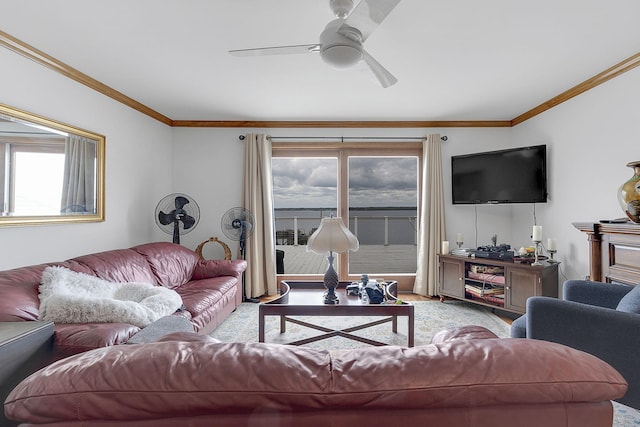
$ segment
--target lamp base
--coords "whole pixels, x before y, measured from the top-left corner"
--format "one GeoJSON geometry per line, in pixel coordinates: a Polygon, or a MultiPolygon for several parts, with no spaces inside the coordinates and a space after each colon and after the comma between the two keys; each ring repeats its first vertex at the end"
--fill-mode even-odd
{"type": "Polygon", "coordinates": [[[339,304],[339,300],[335,292],[331,293],[327,292],[323,294],[323,303],[326,304],[334,305],[339,304]]]}
{"type": "Polygon", "coordinates": [[[330,304],[334,305],[339,303],[339,299],[335,293],[335,289],[336,289],[339,282],[338,274],[333,267],[333,262],[334,258],[331,252],[328,258],[329,262],[329,266],[324,276],[324,280],[323,282],[327,292],[323,294],[323,300],[324,304],[330,304]]]}

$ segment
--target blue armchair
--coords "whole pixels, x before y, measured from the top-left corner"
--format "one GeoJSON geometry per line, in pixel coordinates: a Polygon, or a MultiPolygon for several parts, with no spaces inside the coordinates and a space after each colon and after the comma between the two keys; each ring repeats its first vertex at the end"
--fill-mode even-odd
{"type": "Polygon", "coordinates": [[[629,384],[626,395],[617,400],[621,403],[640,410],[640,286],[631,286],[582,280],[569,280],[563,284],[563,299],[544,297],[532,297],[527,300],[527,313],[514,321],[511,328],[511,336],[515,338],[526,338],[543,340],[560,343],[594,355],[607,362],[621,373],[629,384]]]}

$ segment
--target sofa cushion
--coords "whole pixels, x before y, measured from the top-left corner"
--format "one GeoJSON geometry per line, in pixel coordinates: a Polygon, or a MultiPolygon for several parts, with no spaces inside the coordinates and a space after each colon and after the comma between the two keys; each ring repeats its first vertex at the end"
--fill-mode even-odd
{"type": "Polygon", "coordinates": [[[621,299],[616,308],[616,310],[626,312],[640,314],[640,285],[637,285],[621,299]]]}
{"type": "Polygon", "coordinates": [[[440,331],[433,336],[431,343],[443,343],[458,340],[481,339],[489,339],[498,338],[497,335],[484,327],[475,325],[468,325],[466,326],[452,328],[440,331]]]}
{"type": "Polygon", "coordinates": [[[226,298],[225,304],[235,297],[235,287],[238,279],[226,276],[190,281],[176,290],[182,299],[185,308],[195,318],[208,311],[223,298],[226,298]]]}
{"type": "Polygon", "coordinates": [[[208,335],[199,334],[192,332],[173,332],[166,335],[159,339],[158,342],[178,341],[183,342],[200,342],[219,343],[222,342],[208,335]]]}
{"type": "Polygon", "coordinates": [[[126,343],[131,337],[140,331],[140,328],[130,324],[118,323],[95,323],[73,324],[61,324],[55,324],[54,343],[54,358],[59,359],[90,350],[103,347],[126,343]]]}
{"type": "Polygon", "coordinates": [[[81,256],[71,259],[81,265],[72,269],[79,272],[87,273],[87,268],[95,274],[99,278],[113,282],[141,282],[157,284],[154,274],[145,257],[133,250],[129,249],[119,249],[81,256]]]}
{"type": "Polygon", "coordinates": [[[43,270],[49,266],[57,265],[60,266],[70,267],[70,263],[66,262],[60,263],[51,263],[28,266],[10,270],[0,271],[0,322],[19,321],[31,321],[38,320],[40,302],[38,296],[38,290],[43,270]]]}
{"type": "Polygon", "coordinates": [[[145,258],[158,284],[171,289],[176,288],[188,282],[192,277],[196,264],[200,261],[200,257],[194,252],[180,245],[166,242],[157,242],[137,246],[130,248],[145,258]]]}

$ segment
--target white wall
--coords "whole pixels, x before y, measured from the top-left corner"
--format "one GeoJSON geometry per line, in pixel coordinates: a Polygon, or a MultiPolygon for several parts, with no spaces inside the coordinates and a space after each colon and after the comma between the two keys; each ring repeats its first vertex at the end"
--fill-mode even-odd
{"type": "MultiPolygon", "coordinates": [[[[538,206],[538,223],[543,226],[543,238],[556,237],[558,244],[558,259],[562,261],[561,270],[566,278],[584,278],[588,273],[588,246],[586,236],[572,226],[572,222],[586,222],[625,217],[617,201],[617,188],[633,175],[632,169],[625,166],[628,162],[640,160],[640,110],[637,105],[640,85],[640,69],[636,68],[513,128],[514,145],[548,144],[549,176],[549,203],[538,206]]],[[[531,235],[530,223],[520,218],[527,218],[525,213],[516,210],[513,221],[514,228],[521,235],[531,235]]]]}
{"type": "MultiPolygon", "coordinates": [[[[172,171],[173,178],[172,191],[187,194],[193,197],[199,205],[201,214],[199,223],[193,231],[181,236],[181,244],[192,249],[196,248],[198,244],[214,236],[224,241],[230,246],[235,258],[239,246],[225,237],[221,230],[220,223],[221,218],[228,209],[242,205],[243,153],[244,146],[237,136],[247,131],[241,129],[178,128],[173,128],[174,145],[172,162],[173,166],[172,171]]],[[[205,247],[205,258],[221,259],[225,254],[217,244],[210,244],[205,247]]]]}
{"type": "Polygon", "coordinates": [[[0,269],[7,269],[44,262],[57,261],[87,253],[130,246],[151,241],[155,227],[153,211],[159,198],[171,188],[171,128],[6,49],[0,49],[0,103],[41,115],[51,119],[98,133],[106,136],[106,221],[99,223],[18,227],[0,227],[0,269]]]}
{"type": "MultiPolygon", "coordinates": [[[[453,241],[457,232],[461,232],[469,239],[464,246],[475,246],[476,236],[476,214],[474,206],[452,206],[450,187],[450,155],[510,147],[511,141],[511,128],[473,129],[352,129],[222,129],[212,128],[196,129],[174,129],[173,188],[175,192],[186,192],[194,197],[201,208],[201,219],[197,229],[182,237],[181,241],[185,246],[194,248],[201,242],[212,236],[217,236],[229,243],[235,255],[238,246],[224,237],[220,228],[220,219],[227,209],[241,205],[243,151],[244,147],[237,137],[249,132],[264,133],[275,136],[364,136],[388,137],[393,136],[424,136],[430,133],[440,133],[449,139],[443,143],[443,153],[447,223],[447,234],[453,241]]],[[[477,211],[477,244],[489,244],[492,235],[497,234],[500,242],[511,242],[511,206],[478,206],[477,211]]]]}

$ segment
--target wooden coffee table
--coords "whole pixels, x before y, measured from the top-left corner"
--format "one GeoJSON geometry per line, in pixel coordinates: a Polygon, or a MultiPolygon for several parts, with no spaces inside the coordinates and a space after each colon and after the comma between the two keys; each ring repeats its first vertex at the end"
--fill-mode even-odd
{"type": "Polygon", "coordinates": [[[345,288],[350,282],[340,282],[336,291],[340,303],[336,305],[328,305],[323,303],[323,294],[326,290],[321,282],[289,281],[282,281],[280,285],[280,296],[276,299],[259,305],[259,342],[265,342],[265,316],[280,316],[280,333],[286,332],[286,322],[294,323],[320,331],[324,334],[288,343],[292,345],[302,345],[332,337],[339,336],[375,346],[388,345],[385,343],[351,334],[356,331],[381,324],[392,322],[392,332],[397,333],[397,316],[406,316],[408,320],[408,347],[414,347],[414,306],[406,302],[397,301],[397,282],[391,282],[387,285],[388,299],[396,303],[374,304],[363,304],[357,295],[347,295],[345,288]],[[343,329],[337,330],[295,319],[288,316],[371,316],[384,317],[382,319],[343,329]]]}

